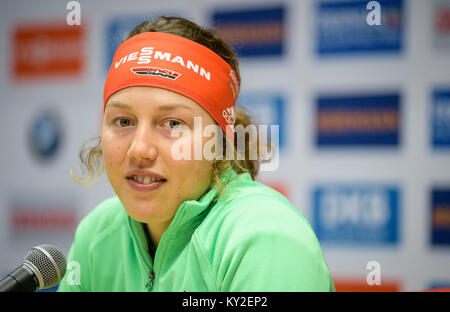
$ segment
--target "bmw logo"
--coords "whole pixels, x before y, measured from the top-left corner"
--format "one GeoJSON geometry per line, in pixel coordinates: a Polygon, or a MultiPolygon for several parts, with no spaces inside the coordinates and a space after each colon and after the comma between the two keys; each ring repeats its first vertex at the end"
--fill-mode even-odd
{"type": "Polygon", "coordinates": [[[36,115],[32,122],[29,133],[29,143],[33,155],[42,160],[50,160],[57,154],[61,146],[62,136],[62,130],[59,116],[52,110],[46,110],[36,115]]]}

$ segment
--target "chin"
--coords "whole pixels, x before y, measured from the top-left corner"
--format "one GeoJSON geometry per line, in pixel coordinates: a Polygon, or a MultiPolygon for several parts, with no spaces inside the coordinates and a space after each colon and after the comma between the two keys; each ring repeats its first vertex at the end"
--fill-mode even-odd
{"type": "Polygon", "coordinates": [[[160,210],[163,205],[158,204],[148,201],[141,200],[137,201],[133,200],[127,202],[124,206],[129,216],[133,219],[137,221],[142,223],[157,222],[162,222],[171,218],[164,213],[164,212],[160,210]]]}

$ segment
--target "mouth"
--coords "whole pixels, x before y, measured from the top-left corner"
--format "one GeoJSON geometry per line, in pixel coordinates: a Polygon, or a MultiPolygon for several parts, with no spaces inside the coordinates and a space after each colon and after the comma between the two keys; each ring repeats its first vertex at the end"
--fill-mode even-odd
{"type": "Polygon", "coordinates": [[[127,181],[130,188],[135,191],[138,192],[150,192],[158,189],[163,185],[164,185],[167,180],[166,179],[146,176],[145,177],[141,176],[137,176],[133,175],[134,176],[127,177],[127,181]]]}
{"type": "Polygon", "coordinates": [[[151,183],[158,182],[164,182],[168,180],[161,178],[149,176],[141,176],[133,175],[126,178],[129,180],[130,180],[134,181],[139,184],[146,185],[153,184],[151,183]]]}
{"type": "Polygon", "coordinates": [[[140,192],[147,192],[152,191],[157,189],[168,181],[162,176],[154,172],[147,170],[136,169],[136,170],[131,171],[126,175],[126,179],[131,189],[140,192]]]}

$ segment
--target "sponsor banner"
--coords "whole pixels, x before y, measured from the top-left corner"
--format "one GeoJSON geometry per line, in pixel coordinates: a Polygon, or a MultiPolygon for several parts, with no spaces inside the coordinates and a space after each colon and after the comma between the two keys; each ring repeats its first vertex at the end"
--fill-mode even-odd
{"type": "Polygon", "coordinates": [[[285,9],[282,5],[277,7],[260,8],[241,10],[220,11],[214,12],[212,18],[215,30],[226,42],[230,44],[235,52],[241,57],[268,56],[280,56],[284,54],[285,28],[285,9]]]}
{"type": "Polygon", "coordinates": [[[33,235],[53,233],[67,233],[71,234],[75,229],[78,223],[78,222],[74,208],[66,203],[61,203],[57,202],[45,204],[41,203],[30,204],[15,202],[10,207],[9,216],[12,235],[23,235],[27,234],[33,235]]]}
{"type": "Polygon", "coordinates": [[[332,278],[335,285],[336,292],[396,292],[401,291],[401,283],[394,279],[387,279],[383,278],[379,285],[369,285],[365,278],[352,278],[341,277],[337,278],[332,278]]]}
{"type": "Polygon", "coordinates": [[[431,241],[432,245],[439,246],[450,246],[450,188],[434,188],[431,192],[431,241]]]}
{"type": "Polygon", "coordinates": [[[58,78],[62,76],[79,76],[83,70],[84,64],[83,48],[84,36],[84,32],[82,26],[69,26],[64,23],[51,23],[37,22],[35,23],[19,24],[14,27],[12,36],[11,71],[13,77],[17,79],[39,79],[43,77],[52,78],[58,78]]]}
{"type": "Polygon", "coordinates": [[[450,0],[434,0],[433,25],[433,43],[436,50],[444,51],[449,52],[450,50],[450,0]]]}
{"type": "Polygon", "coordinates": [[[317,236],[321,243],[359,245],[363,246],[372,245],[383,245],[388,244],[393,245],[398,244],[400,196],[399,190],[395,186],[381,185],[325,185],[316,187],[313,192],[313,219],[314,229],[317,236]]]}
{"type": "Polygon", "coordinates": [[[360,95],[319,96],[316,102],[316,113],[315,140],[317,147],[324,147],[347,146],[351,147],[358,146],[398,147],[400,139],[400,96],[397,92],[392,94],[360,95]]]}
{"type": "Polygon", "coordinates": [[[353,53],[401,52],[403,48],[403,0],[378,0],[379,8],[367,9],[368,1],[322,1],[316,5],[316,51],[319,56],[324,56],[340,54],[353,53]],[[373,14],[379,14],[379,25],[367,21],[377,19],[373,14]]]}
{"type": "Polygon", "coordinates": [[[7,240],[9,247],[22,252],[34,246],[44,243],[52,244],[66,251],[68,250],[72,241],[79,220],[75,197],[71,194],[63,191],[54,191],[35,192],[31,193],[21,189],[21,190],[12,191],[8,199],[5,207],[6,229],[7,240]]]}
{"type": "Polygon", "coordinates": [[[272,93],[265,92],[243,93],[239,95],[237,105],[243,107],[246,112],[247,111],[256,125],[266,125],[268,132],[268,142],[271,142],[271,125],[279,125],[279,134],[278,145],[281,151],[286,143],[286,128],[285,119],[286,101],[285,96],[280,93],[274,92],[272,93]]]}
{"type": "Polygon", "coordinates": [[[450,88],[446,90],[434,90],[432,97],[431,120],[431,136],[432,144],[433,148],[450,148],[450,88]]]}
{"type": "Polygon", "coordinates": [[[138,16],[118,17],[110,20],[106,27],[106,40],[107,54],[105,68],[107,73],[112,63],[114,54],[118,47],[125,39],[130,31],[143,22],[149,19],[149,17],[145,15],[140,15],[138,16]]]}
{"type": "Polygon", "coordinates": [[[37,114],[35,115],[31,123],[28,127],[27,136],[27,141],[30,152],[35,159],[46,162],[54,159],[61,149],[64,135],[62,118],[57,110],[49,108],[50,109],[42,110],[37,114]]]}
{"type": "Polygon", "coordinates": [[[450,280],[446,281],[442,281],[442,280],[440,281],[432,281],[427,289],[427,291],[443,291],[450,292],[450,280]]]}

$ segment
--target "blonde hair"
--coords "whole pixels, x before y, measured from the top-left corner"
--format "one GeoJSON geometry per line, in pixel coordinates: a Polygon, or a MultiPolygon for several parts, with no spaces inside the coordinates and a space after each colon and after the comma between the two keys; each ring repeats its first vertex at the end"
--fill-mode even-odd
{"type": "MultiPolygon", "coordinates": [[[[161,16],[153,23],[149,21],[145,21],[133,29],[129,34],[125,40],[133,36],[143,32],[162,32],[177,35],[191,40],[201,44],[212,50],[220,56],[232,67],[236,74],[239,84],[241,80],[239,69],[238,60],[234,52],[226,42],[215,34],[212,30],[203,28],[192,22],[186,19],[178,17],[167,17],[161,16]]],[[[231,167],[238,173],[249,173],[253,179],[257,176],[261,160],[255,159],[250,159],[250,134],[245,133],[245,155],[238,157],[237,139],[235,134],[233,154],[232,160],[226,159],[227,142],[226,135],[223,135],[223,155],[222,159],[216,159],[213,163],[213,167],[211,187],[216,186],[218,190],[219,195],[223,194],[227,184],[221,181],[222,173],[231,167]]],[[[71,169],[70,176],[76,183],[83,184],[88,184],[92,182],[104,172],[103,155],[101,144],[101,137],[95,137],[85,142],[80,151],[79,156],[82,166],[87,171],[85,176],[81,178],[76,177],[71,169]]],[[[235,126],[241,125],[245,128],[253,123],[249,115],[243,108],[236,106],[235,113],[235,126]]],[[[273,157],[273,150],[269,143],[263,149],[271,152],[273,157]]],[[[260,141],[258,136],[256,144],[258,149],[257,154],[259,156],[260,141]]]]}

